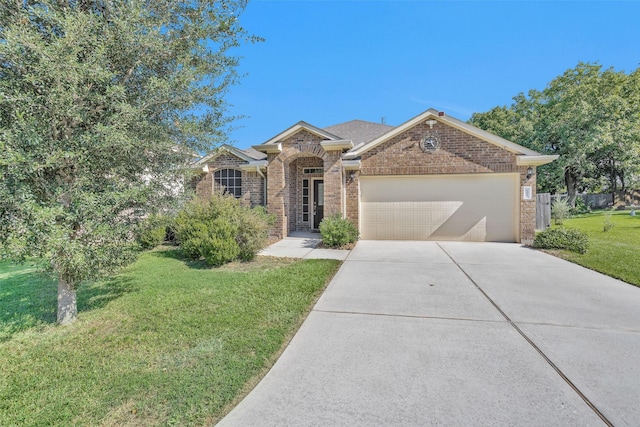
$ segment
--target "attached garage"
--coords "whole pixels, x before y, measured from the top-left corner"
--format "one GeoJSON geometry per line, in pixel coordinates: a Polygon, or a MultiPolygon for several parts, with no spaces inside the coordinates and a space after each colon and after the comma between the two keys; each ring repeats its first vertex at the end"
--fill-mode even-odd
{"type": "Polygon", "coordinates": [[[195,164],[204,171],[195,191],[203,197],[210,196],[218,170],[233,170],[236,184],[234,195],[250,205],[263,204],[276,219],[270,236],[277,240],[295,231],[316,230],[322,217],[338,214],[352,221],[358,228],[362,239],[391,240],[454,240],[516,242],[532,244],[535,237],[536,203],[536,167],[552,162],[559,156],[541,154],[454,118],[434,109],[429,109],[398,126],[354,120],[322,129],[301,121],[263,143],[246,151],[224,145],[195,164]]]}
{"type": "Polygon", "coordinates": [[[360,176],[360,230],[362,239],[377,240],[453,240],[515,242],[519,241],[520,196],[519,187],[520,175],[515,173],[488,173],[482,174],[427,175],[413,176],[360,176]]]}

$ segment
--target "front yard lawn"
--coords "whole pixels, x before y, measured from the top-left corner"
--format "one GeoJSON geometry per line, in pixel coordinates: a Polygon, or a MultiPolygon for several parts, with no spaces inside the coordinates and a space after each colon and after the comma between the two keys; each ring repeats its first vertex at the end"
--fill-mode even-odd
{"type": "Polygon", "coordinates": [[[253,262],[214,269],[181,260],[173,247],[142,254],[138,262],[114,278],[84,286],[78,291],[80,318],[73,326],[55,327],[56,285],[52,279],[38,275],[31,267],[0,264],[0,426],[25,425],[69,426],[74,425],[210,425],[217,421],[237,398],[249,390],[274,362],[287,341],[299,326],[317,298],[337,269],[339,262],[332,260],[296,260],[260,258],[253,262]]]}
{"type": "Polygon", "coordinates": [[[640,287],[640,212],[635,216],[631,216],[629,211],[598,211],[592,213],[565,220],[563,225],[568,228],[576,228],[586,233],[589,237],[589,250],[585,255],[567,251],[548,251],[560,257],[640,287]],[[614,227],[607,232],[603,232],[607,214],[614,227]]]}

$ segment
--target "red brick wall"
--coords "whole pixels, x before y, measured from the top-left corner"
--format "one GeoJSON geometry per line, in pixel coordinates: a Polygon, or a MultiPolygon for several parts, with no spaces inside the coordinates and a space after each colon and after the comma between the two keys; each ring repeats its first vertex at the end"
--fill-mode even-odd
{"type": "Polygon", "coordinates": [[[357,171],[346,171],[346,217],[351,220],[354,224],[359,225],[359,177],[360,173],[357,171]],[[350,178],[353,173],[353,180],[350,178]]]}
{"type": "Polygon", "coordinates": [[[440,174],[505,172],[518,172],[515,164],[516,158],[514,154],[449,126],[439,123],[434,125],[432,131],[427,124],[420,124],[363,154],[361,171],[362,175],[417,175],[440,174]],[[429,131],[437,132],[440,142],[439,150],[423,152],[419,145],[422,136],[429,131]]]}
{"type": "Polygon", "coordinates": [[[334,212],[341,212],[342,208],[341,177],[341,167],[342,163],[340,150],[326,152],[321,146],[321,138],[305,130],[302,130],[282,141],[282,153],[268,155],[268,211],[276,215],[277,219],[271,237],[282,238],[294,230],[308,230],[311,226],[311,214],[308,222],[302,222],[302,196],[301,191],[304,167],[324,167],[324,175],[310,175],[309,178],[322,176],[324,180],[325,215],[329,215],[334,212]]]}
{"type": "MultiPolygon", "coordinates": [[[[207,163],[209,170],[208,174],[204,174],[196,184],[196,196],[203,198],[209,198],[212,194],[212,189],[216,189],[215,182],[212,186],[213,176],[216,170],[229,168],[239,170],[241,170],[240,166],[248,162],[229,153],[222,153],[207,163]]],[[[242,171],[242,202],[251,206],[263,205],[264,185],[263,178],[258,175],[257,172],[250,172],[242,171]]]]}
{"type": "MultiPolygon", "coordinates": [[[[526,174],[527,166],[516,166],[516,157],[513,153],[442,123],[435,124],[432,129],[427,125],[422,123],[363,154],[361,158],[362,167],[358,175],[417,175],[440,174],[501,173],[519,173],[521,186],[526,185],[533,186],[533,200],[523,200],[522,188],[520,196],[520,242],[530,244],[535,236],[535,174],[527,181],[526,174]],[[439,149],[425,152],[420,148],[420,141],[424,134],[431,131],[437,133],[440,143],[439,149]]],[[[357,175],[355,181],[347,184],[347,217],[357,223],[359,218],[358,205],[358,180],[357,175]]]]}

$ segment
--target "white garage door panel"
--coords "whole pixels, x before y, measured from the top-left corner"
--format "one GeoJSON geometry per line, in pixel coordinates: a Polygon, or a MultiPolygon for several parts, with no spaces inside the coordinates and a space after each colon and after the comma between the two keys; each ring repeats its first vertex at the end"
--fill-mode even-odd
{"type": "Polygon", "coordinates": [[[363,239],[384,240],[458,240],[481,241],[517,241],[518,233],[519,203],[518,174],[488,174],[486,175],[450,175],[407,177],[362,177],[360,182],[361,200],[361,234],[363,239]]]}

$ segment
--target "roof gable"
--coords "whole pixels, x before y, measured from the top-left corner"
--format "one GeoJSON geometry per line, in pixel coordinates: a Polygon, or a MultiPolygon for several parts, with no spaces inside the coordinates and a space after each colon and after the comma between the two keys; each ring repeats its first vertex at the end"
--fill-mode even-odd
{"type": "Polygon", "coordinates": [[[532,150],[480,129],[467,123],[446,115],[434,109],[430,109],[396,127],[365,144],[356,147],[345,154],[345,158],[355,158],[413,127],[422,122],[429,120],[436,120],[444,124],[448,125],[468,134],[518,155],[531,156],[540,156],[540,154],[532,150]]]}
{"type": "Polygon", "coordinates": [[[202,165],[212,160],[225,153],[228,153],[237,157],[245,161],[249,162],[266,158],[266,155],[257,151],[252,149],[246,150],[241,150],[237,148],[227,144],[223,144],[215,149],[210,153],[201,159],[196,162],[196,165],[202,165]]]}
{"type": "Polygon", "coordinates": [[[303,121],[299,122],[261,144],[253,147],[255,148],[267,145],[273,145],[293,135],[297,132],[301,130],[305,130],[322,138],[326,140],[341,140],[342,138],[332,133],[309,124],[303,121]]]}

